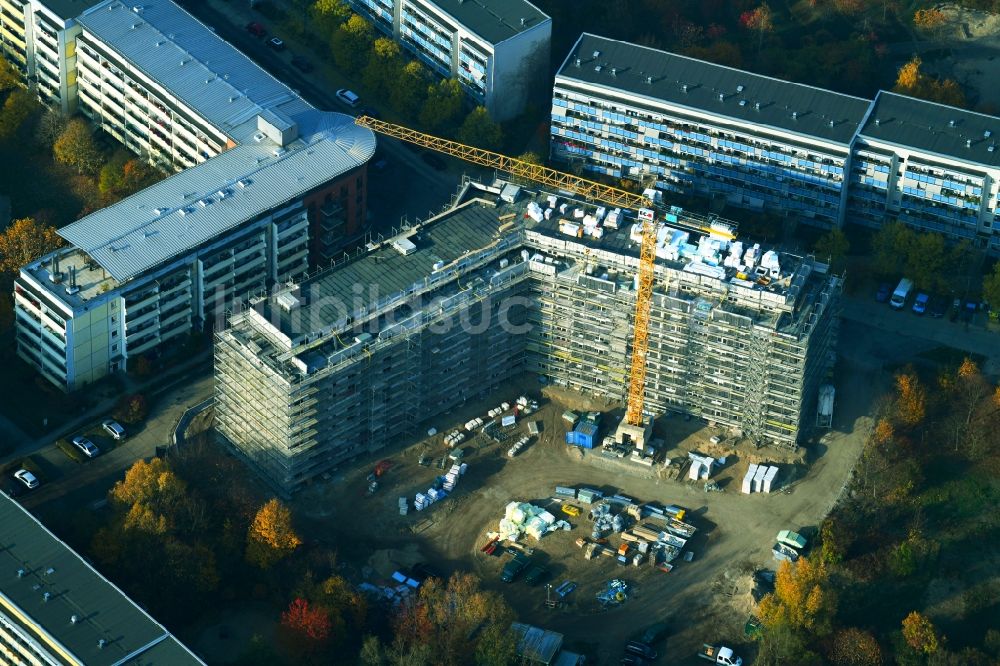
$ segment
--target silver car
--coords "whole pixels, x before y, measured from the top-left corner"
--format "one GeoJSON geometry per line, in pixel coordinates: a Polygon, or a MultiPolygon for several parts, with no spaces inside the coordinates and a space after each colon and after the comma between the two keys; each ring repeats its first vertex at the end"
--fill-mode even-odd
{"type": "Polygon", "coordinates": [[[39,480],[31,472],[25,469],[21,469],[14,473],[14,477],[22,483],[29,489],[33,489],[39,487],[39,480]]]}
{"type": "Polygon", "coordinates": [[[102,421],[102,428],[114,439],[118,441],[124,440],[126,436],[125,429],[115,421],[110,419],[102,421]]]}
{"type": "Polygon", "coordinates": [[[89,458],[93,458],[100,454],[100,449],[84,436],[76,436],[71,439],[73,445],[85,455],[89,458]]]}

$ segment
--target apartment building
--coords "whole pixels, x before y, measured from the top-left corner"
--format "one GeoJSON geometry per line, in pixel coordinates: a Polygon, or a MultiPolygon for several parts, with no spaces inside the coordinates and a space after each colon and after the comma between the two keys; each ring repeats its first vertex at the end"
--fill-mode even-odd
{"type": "Polygon", "coordinates": [[[551,19],[527,0],[348,0],[349,5],[382,32],[393,37],[437,74],[446,78],[457,78],[468,96],[477,105],[484,105],[495,120],[506,121],[522,113],[534,93],[542,93],[546,86],[550,53],[551,19]]]}
{"type": "Polygon", "coordinates": [[[61,109],[65,113],[73,112],[76,104],[76,66],[75,39],[81,30],[74,18],[95,4],[95,0],[1,0],[0,5],[0,51],[22,75],[24,82],[34,89],[41,101],[61,109]]]}
{"type": "Polygon", "coordinates": [[[80,108],[120,141],[155,164],[178,173],[114,205],[98,211],[58,231],[69,245],[22,268],[15,282],[16,337],[19,355],[60,388],[70,391],[127,367],[128,360],[182,341],[185,335],[221,319],[225,310],[248,295],[304,274],[312,264],[324,263],[341,250],[346,239],[360,232],[366,212],[366,164],[375,151],[375,136],[345,115],[318,111],[169,0],[148,0],[140,6],[109,0],[93,7],[78,17],[77,55],[80,108]]]}
{"type": "Polygon", "coordinates": [[[853,137],[870,104],[868,100],[783,81],[590,34],[583,34],[559,69],[553,90],[551,132],[552,159],[562,162],[580,161],[584,169],[611,177],[634,180],[661,190],[723,199],[733,206],[804,218],[821,227],[839,226],[843,220],[844,177],[853,137]]]}
{"type": "Polygon", "coordinates": [[[0,604],[0,664],[47,666],[79,665],[96,666],[205,666],[203,662],[164,627],[52,533],[14,500],[0,494],[0,604]]]}
{"type": "MultiPolygon", "coordinates": [[[[287,494],[356,456],[369,454],[417,433],[421,424],[472,398],[482,397],[514,374],[526,372],[608,401],[624,401],[631,358],[639,233],[634,211],[615,211],[499,182],[488,186],[470,182],[449,210],[309,279],[255,301],[216,335],[216,417],[219,432],[279,491],[287,494]]],[[[813,422],[819,384],[834,365],[841,280],[814,260],[689,231],[691,217],[677,208],[659,224],[645,406],[648,414],[676,411],[696,415],[756,441],[793,447],[813,422]]]]}
{"type": "Polygon", "coordinates": [[[763,76],[670,53],[584,33],[578,40],[556,74],[551,111],[551,158],[611,178],[630,179],[667,193],[685,193],[829,229],[849,222],[878,227],[886,220],[899,219],[919,229],[938,231],[953,239],[966,239],[995,253],[1000,252],[1000,236],[994,224],[997,213],[995,132],[1000,131],[1000,119],[882,91],[873,101],[763,76]]]}
{"type": "Polygon", "coordinates": [[[1000,134],[1000,118],[881,91],[877,96],[855,142],[848,213],[849,220],[868,226],[877,226],[885,219],[897,219],[917,229],[937,232],[987,248],[994,254],[1000,253],[1000,204],[1000,153],[997,149],[997,138],[1000,134]]]}

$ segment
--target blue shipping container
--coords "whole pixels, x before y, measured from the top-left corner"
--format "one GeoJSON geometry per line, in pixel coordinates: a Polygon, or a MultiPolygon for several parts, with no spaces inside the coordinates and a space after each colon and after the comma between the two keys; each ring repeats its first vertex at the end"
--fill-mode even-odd
{"type": "Polygon", "coordinates": [[[567,439],[572,433],[574,441],[570,443],[592,450],[597,435],[598,429],[595,424],[588,422],[584,422],[579,424],[573,432],[567,434],[567,439]]]}

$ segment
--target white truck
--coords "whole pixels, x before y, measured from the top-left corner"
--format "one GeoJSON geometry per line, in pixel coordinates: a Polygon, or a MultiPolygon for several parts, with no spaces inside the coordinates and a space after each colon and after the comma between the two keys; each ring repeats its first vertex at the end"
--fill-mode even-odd
{"type": "Polygon", "coordinates": [[[892,308],[899,310],[903,309],[909,294],[913,287],[912,279],[902,278],[893,293],[890,300],[890,304],[892,308]]]}
{"type": "Polygon", "coordinates": [[[698,653],[698,656],[711,662],[723,666],[742,666],[742,659],[736,656],[731,648],[722,646],[716,646],[705,643],[698,653]]]}

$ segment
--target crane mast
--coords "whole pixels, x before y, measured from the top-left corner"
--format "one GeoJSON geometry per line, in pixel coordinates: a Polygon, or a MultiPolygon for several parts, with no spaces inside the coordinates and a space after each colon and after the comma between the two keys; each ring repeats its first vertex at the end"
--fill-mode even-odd
{"type": "MultiPolygon", "coordinates": [[[[625,417],[615,438],[622,442],[622,433],[639,448],[643,447],[652,425],[643,420],[649,336],[650,311],[655,264],[656,230],[653,207],[657,204],[645,196],[529,162],[431,135],[363,115],[355,119],[356,124],[383,135],[407,142],[479,165],[507,173],[513,176],[572,193],[607,205],[638,210],[641,217],[641,245],[634,319],[633,341],[625,417]]],[[[678,226],[686,227],[729,239],[736,238],[730,230],[678,222],[678,226]]]]}

